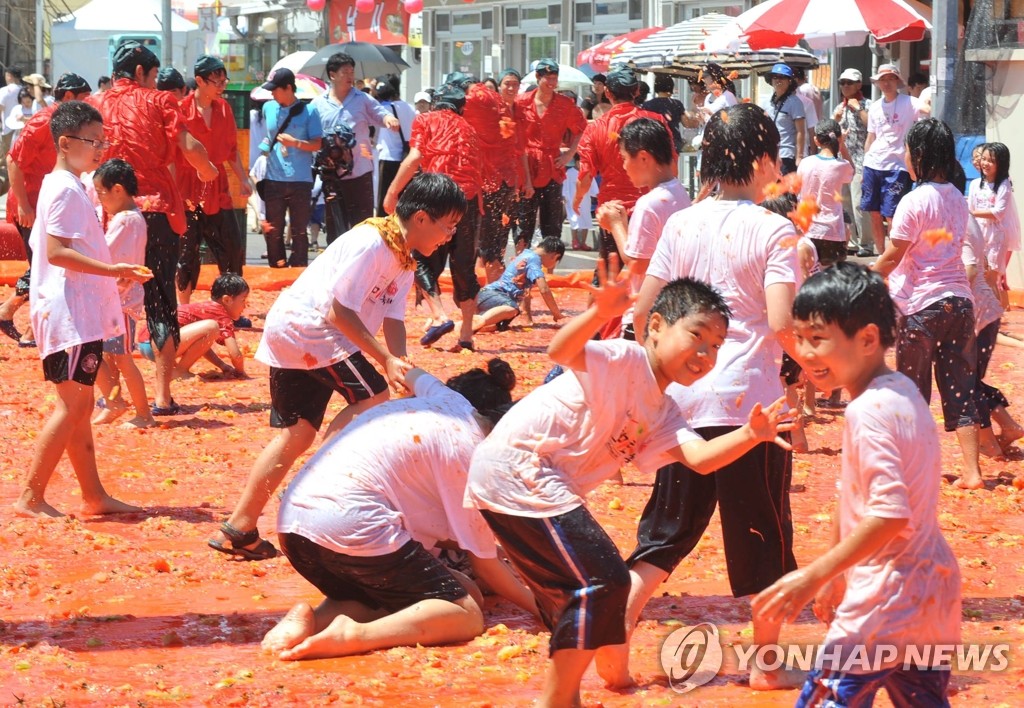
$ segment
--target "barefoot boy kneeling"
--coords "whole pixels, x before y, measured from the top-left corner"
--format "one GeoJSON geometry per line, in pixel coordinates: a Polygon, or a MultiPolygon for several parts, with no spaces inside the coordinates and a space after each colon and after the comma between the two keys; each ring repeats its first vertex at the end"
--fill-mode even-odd
{"type": "Polygon", "coordinates": [[[102,118],[97,110],[84,102],[62,102],[52,115],[50,127],[58,151],[54,170],[44,179],[37,207],[37,216],[30,239],[33,253],[33,275],[30,288],[31,317],[46,380],[56,385],[57,406],[41,431],[25,485],[14,509],[23,516],[59,516],[63,515],[44,500],[47,483],[66,449],[82,491],[82,509],[87,514],[106,514],[141,510],[109,496],[98,476],[90,419],[93,406],[93,387],[103,354],[103,341],[124,333],[120,300],[115,278],[144,282],[153,276],[145,266],[111,262],[109,249],[92,203],[77,175],[96,170],[106,147],[102,118]]]}
{"type": "Polygon", "coordinates": [[[945,706],[951,667],[933,662],[917,665],[906,648],[913,644],[924,657],[923,647],[959,644],[961,611],[960,578],[957,561],[939,529],[937,508],[941,473],[940,447],[934,419],[913,380],[888,368],[883,358],[896,339],[896,311],[881,277],[852,263],[840,263],[810,278],[800,290],[793,305],[798,363],[819,390],[846,387],[852,400],[846,408],[838,507],[833,518],[833,548],[809,565],[781,578],[752,600],[753,612],[773,622],[794,621],[812,599],[816,616],[830,625],[815,669],[808,676],[796,705],[870,705],[878,688],[885,687],[894,705],[945,706]]]}

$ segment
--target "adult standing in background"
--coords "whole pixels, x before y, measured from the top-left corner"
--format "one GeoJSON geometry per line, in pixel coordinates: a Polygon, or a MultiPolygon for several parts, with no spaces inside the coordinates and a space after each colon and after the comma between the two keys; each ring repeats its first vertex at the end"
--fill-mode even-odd
{"type": "Polygon", "coordinates": [[[602,73],[598,73],[593,76],[591,80],[593,85],[591,92],[583,101],[581,107],[585,115],[588,120],[595,120],[609,110],[612,105],[611,101],[607,93],[606,84],[606,75],[602,73]]]}
{"type": "Polygon", "coordinates": [[[662,115],[671,132],[675,151],[677,155],[682,149],[682,137],[680,128],[685,112],[685,106],[680,100],[672,96],[675,89],[674,79],[670,75],[656,74],[654,81],[655,98],[648,100],[642,104],[642,109],[662,115]]]}
{"type": "Polygon", "coordinates": [[[353,166],[350,173],[333,184],[324,183],[324,195],[328,206],[326,216],[327,243],[331,244],[337,237],[374,214],[373,172],[374,168],[370,127],[384,127],[397,132],[400,125],[399,119],[369,95],[356,87],[354,58],[339,51],[328,59],[326,69],[330,88],[311,103],[321,121],[323,135],[342,123],[353,129],[357,143],[353,150],[353,166]]]}
{"type": "Polygon", "coordinates": [[[540,228],[542,237],[560,238],[565,213],[562,192],[566,166],[571,164],[587,122],[583,113],[572,100],[557,93],[559,66],[552,58],[539,60],[535,69],[537,90],[516,97],[517,107],[521,109],[526,130],[526,148],[529,172],[534,190],[533,197],[520,201],[522,208],[520,212],[517,251],[531,243],[539,209],[540,213],[540,228]]]}
{"type": "Polygon", "coordinates": [[[111,81],[111,77],[106,75],[100,75],[97,80],[97,95],[103,93],[111,88],[112,83],[111,81]]]}
{"type": "Polygon", "coordinates": [[[792,68],[782,62],[773,66],[766,79],[773,86],[773,93],[769,100],[763,107],[768,116],[772,120],[780,134],[779,155],[780,174],[784,175],[795,172],[800,160],[805,154],[805,148],[807,137],[804,104],[796,95],[797,85],[792,68]]]}
{"type": "Polygon", "coordinates": [[[5,86],[0,89],[0,109],[2,109],[2,117],[0,121],[2,125],[2,135],[0,135],[0,160],[5,158],[11,147],[13,136],[13,131],[7,127],[5,119],[15,107],[19,105],[18,95],[23,86],[22,77],[22,70],[16,66],[9,66],[5,71],[5,86]]]}
{"type": "Polygon", "coordinates": [[[179,105],[169,93],[154,90],[160,60],[148,49],[134,40],[121,42],[113,56],[114,86],[97,99],[110,145],[103,160],[120,157],[135,168],[139,191],[137,200],[147,224],[146,264],[153,272],[153,278],[143,284],[146,316],[156,363],[156,380],[153,415],[173,415],[179,411],[171,396],[170,385],[180,334],[176,315],[177,305],[175,278],[180,236],[186,229],[184,205],[169,168],[179,150],[204,183],[216,179],[218,174],[205,149],[187,130],[179,105]]]}
{"type": "MultiPolygon", "coordinates": [[[[311,212],[313,154],[320,150],[323,130],[320,116],[314,106],[305,104],[297,99],[294,73],[290,69],[280,68],[273,71],[263,88],[272,92],[273,99],[262,107],[269,135],[259,146],[267,156],[267,168],[262,197],[266,205],[266,217],[269,227],[265,234],[269,264],[272,268],[289,266],[304,267],[308,264],[308,224],[311,212]],[[286,211],[288,215],[292,252],[286,261],[284,234],[286,211]]],[[[372,183],[367,172],[367,183],[372,191],[372,183]]]]}
{"type": "Polygon", "coordinates": [[[817,88],[807,82],[805,69],[795,67],[793,71],[795,81],[797,85],[796,95],[804,105],[806,137],[805,143],[806,147],[806,153],[802,157],[816,153],[817,148],[814,137],[816,125],[823,116],[822,112],[824,108],[820,93],[817,88]]]}
{"type": "Polygon", "coordinates": [[[850,247],[855,248],[857,257],[870,257],[874,255],[874,243],[871,219],[869,215],[861,209],[864,149],[867,132],[868,111],[872,102],[862,93],[862,75],[859,70],[850,68],[843,71],[838,81],[842,100],[836,107],[833,117],[840,125],[855,173],[851,184],[843,187],[845,202],[851,205],[852,221],[850,247]]]}
{"type": "Polygon", "coordinates": [[[399,129],[395,131],[388,130],[378,131],[377,149],[379,165],[377,212],[378,216],[384,216],[383,201],[402,161],[408,153],[413,120],[417,114],[416,110],[408,103],[399,98],[400,80],[397,76],[379,78],[376,89],[377,99],[381,106],[399,120],[399,129]]]}

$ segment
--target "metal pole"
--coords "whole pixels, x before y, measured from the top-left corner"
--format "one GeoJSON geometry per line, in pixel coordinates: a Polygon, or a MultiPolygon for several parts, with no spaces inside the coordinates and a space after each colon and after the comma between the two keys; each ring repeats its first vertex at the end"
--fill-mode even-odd
{"type": "Polygon", "coordinates": [[[164,67],[169,67],[173,65],[173,52],[172,13],[170,0],[162,0],[161,5],[161,13],[162,35],[161,40],[162,48],[161,65],[164,67]]]}
{"type": "Polygon", "coordinates": [[[932,100],[932,116],[948,122],[952,114],[953,103],[947,100],[955,78],[958,45],[959,2],[934,2],[933,7],[932,30],[932,46],[933,70],[935,77],[935,88],[932,100]]]}
{"type": "Polygon", "coordinates": [[[35,53],[36,57],[35,64],[35,72],[41,75],[44,73],[44,21],[45,15],[44,0],[36,0],[35,15],[35,53]]]}

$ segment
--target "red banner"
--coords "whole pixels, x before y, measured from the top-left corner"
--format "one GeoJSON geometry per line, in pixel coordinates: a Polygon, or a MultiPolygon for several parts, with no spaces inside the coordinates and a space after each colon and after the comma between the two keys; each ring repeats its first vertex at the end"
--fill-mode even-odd
{"type": "Polygon", "coordinates": [[[330,0],[329,5],[329,26],[331,43],[340,43],[356,41],[382,45],[404,45],[408,43],[409,14],[405,11],[401,0],[377,0],[371,12],[358,12],[355,0],[330,0]]]}

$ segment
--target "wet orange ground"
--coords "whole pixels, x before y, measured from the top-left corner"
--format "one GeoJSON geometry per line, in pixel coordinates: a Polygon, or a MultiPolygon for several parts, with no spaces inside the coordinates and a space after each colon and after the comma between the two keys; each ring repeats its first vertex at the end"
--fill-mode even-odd
{"type": "MultiPolygon", "coordinates": [[[[53,391],[43,382],[34,350],[20,350],[4,339],[0,351],[0,705],[135,706],[186,705],[270,706],[342,703],[389,706],[528,705],[539,695],[545,666],[547,634],[507,602],[490,602],[487,634],[463,646],[398,649],[342,659],[286,664],[259,653],[259,639],[295,601],[320,599],[282,558],[260,563],[231,562],[204,544],[235,502],[250,465],[269,437],[265,367],[251,364],[252,380],[238,382],[199,377],[176,385],[174,396],[186,412],[151,431],[96,430],[101,475],[115,496],[148,507],[150,514],[114,519],[24,520],[9,511],[31,456],[36,433],[51,410],[53,391]]],[[[964,579],[963,640],[1011,644],[1010,669],[1005,672],[954,676],[955,706],[1024,705],[1024,493],[1008,483],[1013,475],[1024,476],[1020,451],[1008,462],[983,461],[989,490],[964,493],[944,485],[941,502],[942,526],[959,559],[964,579]]],[[[792,706],[796,692],[751,692],[736,669],[727,667],[712,683],[682,698],[669,689],[657,661],[661,640],[677,623],[717,622],[727,643],[750,643],[748,604],[730,598],[717,519],[701,545],[680,567],[646,611],[634,643],[633,665],[640,687],[625,693],[608,692],[593,672],[584,680],[584,704],[611,706],[683,705],[792,706]]],[[[798,560],[806,563],[824,550],[838,464],[841,415],[823,414],[808,431],[812,452],[796,459],[792,500],[798,560]]],[[[444,378],[501,353],[520,373],[523,393],[537,385],[550,366],[542,351],[552,331],[544,315],[535,330],[479,335],[476,355],[410,348],[416,362],[444,378]]],[[[625,552],[631,548],[634,526],[649,491],[648,479],[627,469],[625,486],[605,486],[594,492],[589,505],[625,552]]],[[[1019,404],[1024,396],[1024,361],[1015,350],[998,348],[989,378],[1019,404]]],[[[48,500],[62,510],[75,511],[77,488],[66,460],[51,483],[48,500]]],[[[817,642],[825,630],[806,610],[799,624],[784,629],[783,642],[817,642]]],[[[956,473],[960,455],[952,435],[941,435],[945,472],[956,473]]],[[[255,291],[249,303],[258,328],[275,294],[255,291]]],[[[571,313],[582,308],[584,293],[567,289],[556,292],[571,313]]],[[[260,526],[273,539],[276,509],[272,503],[260,526]]],[[[410,311],[410,331],[417,339],[425,316],[421,311],[410,311]]],[[[1024,317],[1019,309],[1009,317],[1010,328],[1024,333],[1024,317]]],[[[259,331],[241,333],[244,348],[255,349],[259,331]]]]}

